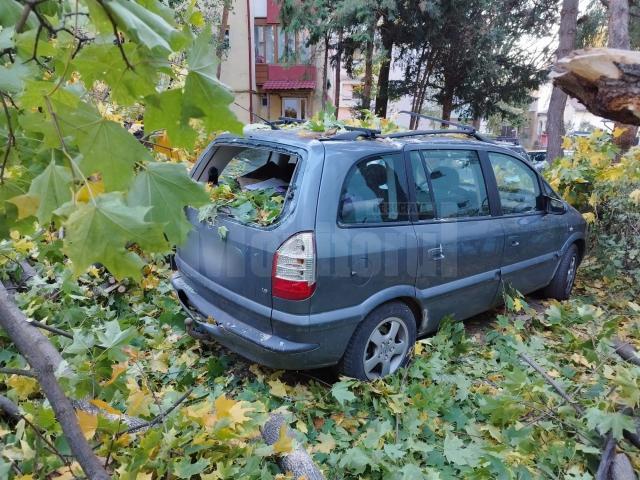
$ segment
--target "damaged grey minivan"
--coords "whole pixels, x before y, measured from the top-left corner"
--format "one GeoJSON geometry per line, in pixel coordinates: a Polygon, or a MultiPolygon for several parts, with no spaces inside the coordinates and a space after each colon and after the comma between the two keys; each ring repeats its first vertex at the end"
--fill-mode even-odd
{"type": "Polygon", "coordinates": [[[191,174],[196,181],[218,185],[227,183],[240,190],[259,189],[281,197],[281,210],[268,225],[259,225],[231,207],[220,211],[209,221],[203,221],[197,210],[188,208],[187,215],[194,226],[185,244],[176,252],[173,285],[188,316],[188,329],[193,336],[215,340],[250,360],[278,369],[308,369],[336,365],[342,374],[362,379],[374,379],[392,373],[405,364],[416,338],[434,331],[447,314],[461,321],[500,304],[503,290],[507,284],[523,293],[538,291],[551,298],[566,299],[570,295],[578,266],[585,252],[585,223],[581,215],[562,200],[528,162],[507,149],[485,140],[468,126],[456,129],[415,131],[386,134],[359,128],[319,139],[294,129],[249,131],[245,137],[222,135],[202,153],[191,174]]]}

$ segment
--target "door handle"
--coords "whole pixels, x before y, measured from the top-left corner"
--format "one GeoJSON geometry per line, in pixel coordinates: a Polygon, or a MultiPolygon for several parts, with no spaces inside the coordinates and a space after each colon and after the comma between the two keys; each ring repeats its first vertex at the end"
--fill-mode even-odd
{"type": "Polygon", "coordinates": [[[428,250],[429,257],[434,260],[441,260],[445,258],[445,256],[443,252],[442,245],[438,246],[440,247],[433,248],[428,250]]]}
{"type": "Polygon", "coordinates": [[[514,239],[512,240],[511,241],[511,246],[516,247],[520,245],[520,242],[518,240],[514,239]]]}
{"type": "Polygon", "coordinates": [[[512,247],[516,247],[520,245],[519,236],[513,235],[515,236],[509,236],[508,239],[509,242],[512,247]]]}

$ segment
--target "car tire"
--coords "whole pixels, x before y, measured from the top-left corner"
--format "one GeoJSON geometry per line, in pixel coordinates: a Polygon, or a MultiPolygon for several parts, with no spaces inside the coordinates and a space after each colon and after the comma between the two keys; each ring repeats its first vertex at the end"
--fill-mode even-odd
{"type": "Polygon", "coordinates": [[[384,304],[372,311],[359,325],[351,338],[338,368],[341,374],[358,379],[368,381],[391,374],[406,365],[412,348],[416,340],[416,321],[412,311],[405,303],[396,301],[384,304]]]}
{"type": "Polygon", "coordinates": [[[553,278],[547,287],[542,290],[543,296],[547,298],[552,298],[558,300],[565,300],[569,298],[574,284],[577,268],[580,262],[580,256],[577,246],[573,243],[564,254],[556,271],[553,278]]]}

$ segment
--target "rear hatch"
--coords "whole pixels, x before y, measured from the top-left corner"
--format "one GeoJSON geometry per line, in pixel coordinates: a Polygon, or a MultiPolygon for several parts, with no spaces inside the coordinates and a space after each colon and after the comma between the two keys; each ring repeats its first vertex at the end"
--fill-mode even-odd
{"type": "Polygon", "coordinates": [[[189,208],[187,215],[193,226],[187,241],[177,252],[177,265],[190,285],[203,297],[238,320],[265,332],[271,332],[271,314],[272,306],[271,283],[273,253],[287,237],[287,228],[282,228],[293,210],[296,189],[302,162],[300,152],[245,141],[228,144],[213,144],[202,156],[192,173],[196,180],[209,183],[213,196],[222,199],[216,201],[217,211],[189,208]]]}

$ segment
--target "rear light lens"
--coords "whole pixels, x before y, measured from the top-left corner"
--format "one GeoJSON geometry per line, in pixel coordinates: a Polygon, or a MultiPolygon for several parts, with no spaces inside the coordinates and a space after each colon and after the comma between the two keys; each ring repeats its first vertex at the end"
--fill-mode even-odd
{"type": "Polygon", "coordinates": [[[280,246],[274,255],[272,273],[272,296],[289,300],[303,300],[308,298],[314,293],[316,282],[315,263],[315,248],[313,232],[301,232],[291,237],[280,246]]]}

